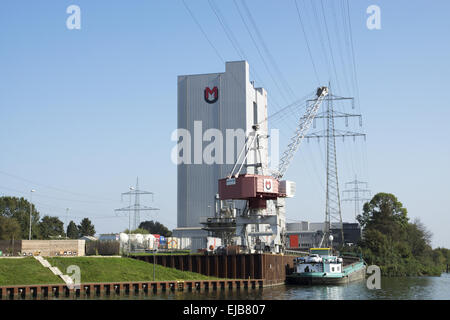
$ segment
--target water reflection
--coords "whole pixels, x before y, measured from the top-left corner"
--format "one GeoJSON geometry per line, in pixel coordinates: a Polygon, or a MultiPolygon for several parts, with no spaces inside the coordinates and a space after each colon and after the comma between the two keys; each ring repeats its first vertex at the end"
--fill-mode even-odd
{"type": "Polygon", "coordinates": [[[381,278],[381,290],[371,290],[366,287],[366,281],[357,282],[346,285],[332,286],[304,286],[286,285],[254,290],[250,289],[244,289],[228,291],[201,291],[183,292],[179,291],[171,292],[141,294],[121,295],[106,295],[99,297],[87,297],[83,295],[76,299],[134,299],[145,300],[149,299],[162,300],[182,300],[186,299],[199,300],[233,300],[237,299],[244,300],[318,300],[396,300],[411,299],[428,300],[433,299],[450,300],[450,274],[444,274],[440,277],[381,278]]]}

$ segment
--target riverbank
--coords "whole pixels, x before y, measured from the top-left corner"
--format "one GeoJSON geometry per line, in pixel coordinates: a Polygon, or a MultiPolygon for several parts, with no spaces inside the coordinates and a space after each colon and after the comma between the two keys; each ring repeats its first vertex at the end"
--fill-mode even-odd
{"type": "MultiPolygon", "coordinates": [[[[216,280],[219,278],[205,276],[198,273],[183,271],[158,265],[155,265],[155,272],[153,269],[154,265],[139,260],[128,258],[106,257],[55,257],[47,259],[51,265],[56,267],[64,273],[70,265],[74,265],[80,268],[81,283],[92,282],[109,282],[154,281],[191,280],[216,280]]],[[[0,259],[0,286],[28,285],[41,284],[58,284],[63,282],[60,278],[52,273],[49,269],[42,266],[38,261],[31,257],[16,259],[0,259]]]]}
{"type": "Polygon", "coordinates": [[[22,258],[0,258],[0,286],[15,285],[40,284],[54,284],[64,283],[62,279],[53,274],[48,268],[44,268],[37,260],[31,257],[26,257],[22,258]]]}
{"type": "MultiPolygon", "coordinates": [[[[177,300],[248,300],[301,300],[305,301],[320,300],[450,300],[450,274],[443,274],[439,277],[381,277],[381,289],[368,289],[365,281],[354,282],[346,285],[307,286],[285,285],[270,287],[263,287],[260,283],[251,281],[241,280],[241,287],[228,287],[230,280],[182,282],[185,290],[179,290],[180,283],[176,281],[163,283],[138,283],[90,284],[82,285],[81,290],[67,295],[62,287],[52,286],[40,291],[36,295],[32,294],[36,288],[28,288],[29,294],[22,296],[20,290],[25,293],[27,288],[16,286],[14,299],[77,300],[177,300]]],[[[9,300],[12,288],[0,294],[4,300],[9,300]]]]}

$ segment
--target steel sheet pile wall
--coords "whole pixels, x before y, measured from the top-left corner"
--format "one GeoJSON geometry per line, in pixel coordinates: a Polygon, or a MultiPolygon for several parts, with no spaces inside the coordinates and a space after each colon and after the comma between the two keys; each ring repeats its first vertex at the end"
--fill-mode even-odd
{"type": "MultiPolygon", "coordinates": [[[[156,255],[156,263],[163,266],[178,269],[184,271],[194,272],[209,276],[232,279],[264,279],[264,285],[267,286],[275,285],[284,283],[286,275],[292,273],[294,265],[293,262],[295,257],[269,254],[240,254],[236,255],[156,255]]],[[[133,256],[133,258],[151,263],[153,263],[153,256],[133,256]]]]}

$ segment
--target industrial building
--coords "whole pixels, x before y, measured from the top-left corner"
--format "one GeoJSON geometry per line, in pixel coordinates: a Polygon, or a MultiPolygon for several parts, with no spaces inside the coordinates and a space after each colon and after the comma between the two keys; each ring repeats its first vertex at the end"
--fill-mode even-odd
{"type": "MultiPolygon", "coordinates": [[[[288,238],[287,245],[288,249],[296,249],[307,250],[313,247],[319,247],[322,240],[325,223],[323,222],[312,222],[303,221],[299,222],[286,224],[286,234],[288,238]]],[[[349,245],[357,243],[361,238],[361,229],[359,223],[350,223],[342,222],[344,238],[344,243],[349,245]]],[[[330,230],[333,237],[333,243],[342,243],[340,223],[332,223],[330,230]]]]}
{"type": "Polygon", "coordinates": [[[76,240],[70,239],[68,240],[0,240],[0,256],[4,255],[34,256],[38,255],[45,256],[85,256],[85,240],[76,240]]]}
{"type": "MultiPolygon", "coordinates": [[[[184,130],[190,133],[191,143],[178,148],[178,156],[185,160],[177,165],[177,228],[173,230],[173,235],[180,238],[187,237],[192,238],[194,243],[206,237],[208,233],[202,229],[201,221],[209,217],[214,217],[217,209],[218,180],[224,178],[229,174],[238,158],[238,154],[246,141],[241,138],[251,131],[254,124],[262,122],[258,132],[262,135],[267,135],[267,121],[263,122],[267,117],[267,92],[262,88],[255,88],[249,77],[249,64],[245,61],[226,62],[225,72],[205,74],[183,75],[178,77],[178,129],[184,130]],[[222,150],[214,150],[213,157],[215,162],[205,161],[203,155],[209,151],[208,147],[216,137],[217,132],[223,137],[222,150]]],[[[261,139],[259,151],[249,154],[242,169],[242,173],[255,173],[255,167],[257,163],[263,168],[268,168],[268,139],[261,139]]],[[[234,208],[239,211],[243,209],[245,201],[234,201],[234,208]]]]}

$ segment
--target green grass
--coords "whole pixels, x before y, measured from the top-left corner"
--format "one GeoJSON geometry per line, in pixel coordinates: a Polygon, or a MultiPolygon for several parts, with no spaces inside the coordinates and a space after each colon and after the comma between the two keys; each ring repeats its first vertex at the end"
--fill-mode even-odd
{"type": "MultiPolygon", "coordinates": [[[[138,281],[153,281],[153,264],[129,258],[86,257],[56,257],[47,259],[52,266],[56,266],[64,273],[69,265],[76,265],[80,267],[81,273],[81,283],[94,282],[115,282],[138,281]]],[[[185,280],[198,280],[219,279],[217,278],[209,277],[196,273],[182,271],[157,265],[155,267],[156,281],[185,280]]]]}
{"type": "MultiPolygon", "coordinates": [[[[186,251],[184,252],[160,252],[155,254],[157,256],[160,255],[160,256],[169,255],[203,255],[203,253],[190,253],[190,251],[186,251]]],[[[151,256],[155,255],[153,253],[147,252],[139,252],[135,253],[132,253],[129,255],[134,256],[151,256]]]]}
{"type": "Polygon", "coordinates": [[[38,261],[31,257],[24,258],[19,258],[15,259],[11,258],[0,258],[0,286],[11,285],[21,285],[44,284],[55,284],[64,282],[60,278],[56,276],[48,269],[42,266],[38,261]]]}

